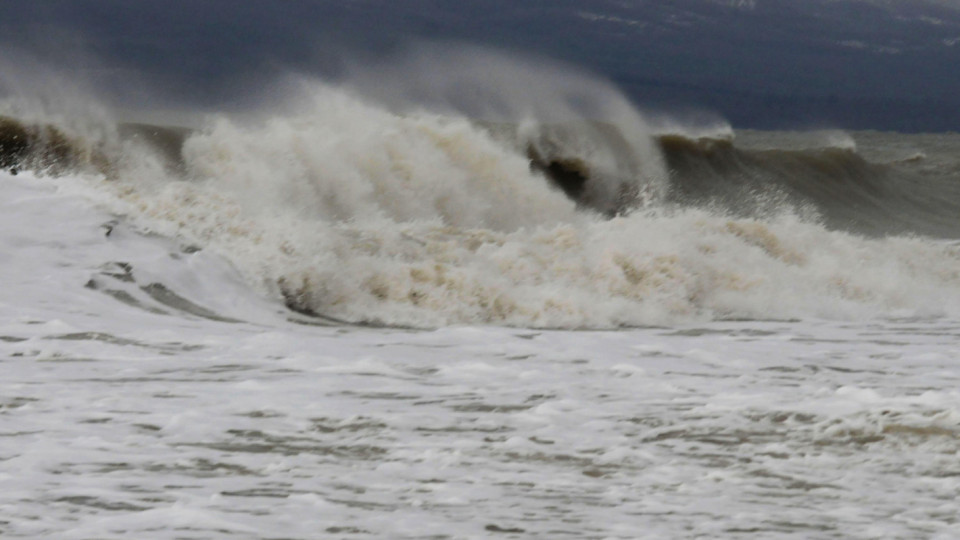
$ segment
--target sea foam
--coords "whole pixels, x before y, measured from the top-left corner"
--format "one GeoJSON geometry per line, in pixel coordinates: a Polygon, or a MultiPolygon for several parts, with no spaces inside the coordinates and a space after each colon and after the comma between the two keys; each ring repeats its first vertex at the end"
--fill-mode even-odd
{"type": "Polygon", "coordinates": [[[460,117],[423,112],[400,114],[339,89],[322,85],[295,117],[276,116],[259,122],[220,118],[187,140],[183,151],[186,176],[170,178],[162,168],[130,166],[115,179],[99,182],[99,197],[136,224],[220,253],[265,294],[280,299],[295,310],[351,322],[419,326],[480,323],[539,327],[600,328],[728,318],[857,317],[941,312],[955,305],[960,287],[957,249],[936,241],[896,237],[872,239],[830,230],[786,212],[766,219],[735,218],[718,211],[648,205],[612,218],[578,206],[529,166],[529,160],[508,141],[497,140],[488,129],[460,117]]]}

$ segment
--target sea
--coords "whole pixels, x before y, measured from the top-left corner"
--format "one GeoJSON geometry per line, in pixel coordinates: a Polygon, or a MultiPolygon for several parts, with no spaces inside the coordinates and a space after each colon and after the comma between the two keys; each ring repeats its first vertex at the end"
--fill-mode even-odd
{"type": "Polygon", "coordinates": [[[283,84],[283,97],[245,110],[136,114],[100,106],[80,96],[34,103],[28,97],[0,102],[0,534],[4,538],[111,539],[640,539],[689,538],[960,539],[960,135],[808,129],[765,133],[640,109],[607,83],[577,74],[501,62],[500,77],[484,76],[430,95],[388,85],[336,84],[300,76],[283,84]]]}

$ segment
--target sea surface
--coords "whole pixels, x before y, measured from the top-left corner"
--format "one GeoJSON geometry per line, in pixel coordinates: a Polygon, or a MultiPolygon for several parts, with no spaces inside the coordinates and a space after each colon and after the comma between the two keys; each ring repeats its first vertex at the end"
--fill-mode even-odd
{"type": "Polygon", "coordinates": [[[350,88],[303,80],[289,101],[247,114],[205,113],[178,125],[136,122],[106,114],[65,114],[5,104],[0,133],[0,536],[10,538],[109,539],[312,539],[959,538],[960,529],[960,135],[825,131],[760,132],[668,121],[635,108],[606,84],[567,78],[589,115],[566,99],[524,101],[468,114],[455,106],[411,107],[350,88]]]}

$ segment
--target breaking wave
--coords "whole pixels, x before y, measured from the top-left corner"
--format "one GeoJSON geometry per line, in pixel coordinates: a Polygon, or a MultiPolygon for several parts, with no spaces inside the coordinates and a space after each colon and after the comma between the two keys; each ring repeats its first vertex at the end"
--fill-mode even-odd
{"type": "Polygon", "coordinates": [[[734,135],[661,134],[646,127],[644,147],[634,145],[643,115],[633,110],[626,128],[612,118],[478,120],[454,113],[389,109],[346,89],[316,83],[297,103],[296,113],[210,119],[200,130],[123,123],[107,136],[93,138],[54,126],[32,125],[8,118],[0,121],[0,165],[8,169],[30,167],[84,182],[90,196],[144,230],[174,237],[227,258],[261,292],[302,313],[344,322],[427,327],[477,323],[540,327],[605,328],[713,319],[937,315],[960,307],[960,250],[946,241],[891,233],[956,234],[956,204],[895,165],[870,163],[847,143],[811,148],[740,148],[734,135]]]}

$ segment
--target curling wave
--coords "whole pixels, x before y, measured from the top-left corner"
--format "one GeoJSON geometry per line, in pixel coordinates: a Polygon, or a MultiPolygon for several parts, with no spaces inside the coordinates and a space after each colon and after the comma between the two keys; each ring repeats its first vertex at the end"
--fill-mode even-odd
{"type": "MultiPolygon", "coordinates": [[[[263,293],[298,312],[350,323],[432,326],[476,323],[594,329],[703,319],[927,315],[960,310],[960,250],[947,243],[909,236],[871,238],[831,229],[782,202],[801,197],[838,230],[848,219],[861,219],[845,230],[860,232],[885,212],[893,219],[905,204],[927,205],[921,190],[898,202],[897,168],[868,163],[851,148],[751,150],[736,147],[735,139],[647,135],[661,149],[669,179],[636,153],[614,123],[480,123],[451,114],[397,113],[327,86],[294,116],[275,115],[259,121],[218,118],[202,130],[125,125],[97,144],[79,138],[68,144],[61,163],[78,162],[91,196],[144,229],[175,237],[228,258],[263,293]],[[786,193],[772,211],[744,201],[771,200],[755,193],[786,193]]],[[[32,136],[27,147],[18,146],[4,166],[44,163],[43,137],[32,136]]]]}

